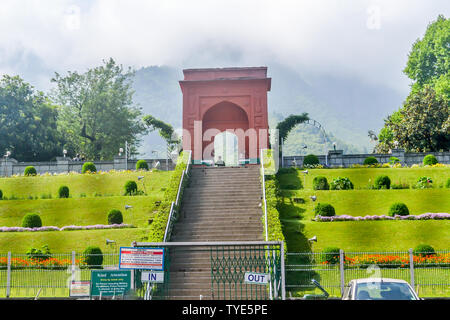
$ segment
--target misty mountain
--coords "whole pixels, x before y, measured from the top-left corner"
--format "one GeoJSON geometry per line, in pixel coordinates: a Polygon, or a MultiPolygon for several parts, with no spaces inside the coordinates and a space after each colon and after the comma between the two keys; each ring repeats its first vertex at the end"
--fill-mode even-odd
{"type": "MultiPolygon", "coordinates": [[[[321,123],[325,130],[329,139],[327,148],[332,148],[332,142],[337,142],[337,149],[343,149],[345,153],[355,153],[370,152],[373,147],[367,135],[369,129],[377,131],[383,126],[383,119],[390,113],[400,106],[404,98],[401,94],[387,87],[371,85],[354,78],[322,76],[306,79],[296,72],[286,67],[276,64],[269,64],[268,69],[268,76],[272,78],[272,88],[268,94],[270,126],[275,126],[277,122],[291,114],[299,114],[306,111],[311,118],[321,123]]],[[[183,77],[182,70],[166,66],[150,66],[136,71],[133,87],[135,91],[134,100],[142,109],[144,114],[150,114],[170,124],[176,128],[181,127],[182,113],[182,94],[178,83],[183,77]]],[[[309,125],[299,125],[292,132],[286,142],[285,151],[293,155],[309,153],[323,154],[325,147],[319,130],[309,125]],[[304,145],[309,147],[303,150],[304,145]]],[[[159,157],[164,156],[165,144],[156,131],[144,137],[140,151],[142,156],[151,157],[151,151],[156,150],[160,152],[159,157]]]]}

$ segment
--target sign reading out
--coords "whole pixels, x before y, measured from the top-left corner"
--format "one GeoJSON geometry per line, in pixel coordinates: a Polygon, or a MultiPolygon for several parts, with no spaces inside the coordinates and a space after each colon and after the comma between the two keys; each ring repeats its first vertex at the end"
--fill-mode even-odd
{"type": "Polygon", "coordinates": [[[163,283],[164,281],[164,272],[154,271],[146,272],[145,270],[141,275],[141,281],[144,282],[159,283],[163,283]]]}
{"type": "Polygon", "coordinates": [[[257,284],[264,285],[268,284],[268,283],[270,279],[270,275],[268,274],[262,273],[246,272],[244,276],[244,279],[245,283],[253,284],[257,284]]]}
{"type": "Polygon", "coordinates": [[[146,248],[124,247],[120,247],[120,254],[119,269],[132,269],[151,270],[164,271],[164,248],[146,248]]]}
{"type": "Polygon", "coordinates": [[[126,294],[130,290],[131,286],[131,271],[115,270],[91,270],[91,296],[110,296],[126,294]]]}

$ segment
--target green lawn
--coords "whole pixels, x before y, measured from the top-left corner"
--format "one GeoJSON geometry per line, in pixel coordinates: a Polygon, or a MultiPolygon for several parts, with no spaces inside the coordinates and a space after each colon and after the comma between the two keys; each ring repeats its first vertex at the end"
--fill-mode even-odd
{"type": "Polygon", "coordinates": [[[139,228],[104,230],[33,232],[0,232],[0,254],[10,251],[14,253],[24,253],[31,247],[40,247],[45,244],[49,245],[51,252],[56,253],[69,252],[73,250],[82,251],[89,245],[95,245],[108,250],[112,249],[105,244],[106,239],[116,240],[118,246],[129,246],[133,240],[145,240],[149,220],[153,216],[156,206],[155,202],[162,200],[165,189],[173,171],[156,171],[154,172],[117,172],[85,175],[75,174],[52,176],[48,175],[32,177],[16,177],[0,178],[0,188],[5,196],[9,198],[13,195],[21,200],[0,200],[0,226],[8,227],[21,226],[23,216],[28,213],[39,213],[44,226],[54,226],[61,227],[69,225],[78,225],[83,226],[99,224],[107,224],[107,213],[114,208],[122,211],[124,223],[133,225],[139,228]],[[145,191],[147,195],[133,196],[123,196],[123,186],[127,180],[136,180],[139,190],[145,191]],[[60,185],[66,185],[70,188],[71,198],[65,199],[57,199],[57,191],[60,185]],[[52,199],[41,199],[41,195],[51,193],[52,199]],[[38,196],[38,200],[28,200],[29,196],[38,196]],[[133,209],[125,210],[125,205],[131,205],[133,209]],[[137,176],[144,176],[144,180],[138,181],[137,176]],[[86,196],[80,197],[83,192],[86,196]]]}

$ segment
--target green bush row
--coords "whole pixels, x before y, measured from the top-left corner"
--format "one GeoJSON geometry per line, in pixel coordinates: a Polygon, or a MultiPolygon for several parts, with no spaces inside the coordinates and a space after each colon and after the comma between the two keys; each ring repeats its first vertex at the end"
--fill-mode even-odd
{"type": "MultiPolygon", "coordinates": [[[[282,231],[282,227],[279,215],[278,207],[280,192],[278,181],[275,176],[272,180],[271,178],[265,180],[266,201],[267,205],[267,215],[268,237],[268,241],[281,241],[285,242],[285,238],[282,231]]],[[[262,222],[265,229],[265,217],[263,213],[262,218],[262,222]]]]}

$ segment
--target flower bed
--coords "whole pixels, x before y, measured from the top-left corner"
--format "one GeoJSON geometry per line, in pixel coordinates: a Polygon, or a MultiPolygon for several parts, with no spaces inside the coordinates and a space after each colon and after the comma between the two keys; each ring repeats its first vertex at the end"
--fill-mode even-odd
{"type": "Polygon", "coordinates": [[[404,216],[396,215],[393,217],[385,215],[372,215],[360,216],[340,215],[328,217],[318,215],[312,220],[319,222],[347,221],[365,221],[388,220],[446,220],[450,219],[450,213],[425,213],[420,215],[410,215],[404,216]]]}
{"type": "Polygon", "coordinates": [[[128,224],[119,224],[107,225],[97,224],[99,225],[79,226],[72,225],[68,226],[65,226],[61,228],[54,226],[47,226],[36,228],[12,227],[0,227],[0,232],[29,232],[52,231],[64,231],[83,230],[106,229],[112,229],[131,228],[135,228],[135,226],[128,224]]]}
{"type": "MultiPolygon", "coordinates": [[[[62,269],[66,269],[72,265],[72,259],[59,259],[50,257],[50,258],[43,260],[36,259],[30,258],[11,258],[11,269],[15,270],[32,268],[35,269],[53,269],[53,270],[57,269],[61,270],[62,269]]],[[[0,257],[0,269],[6,269],[8,260],[7,257],[0,257]]],[[[80,267],[86,266],[84,259],[76,259],[75,264],[80,267]]]]}
{"type": "MultiPolygon", "coordinates": [[[[344,263],[346,267],[365,268],[369,267],[371,265],[376,265],[381,268],[409,268],[409,255],[393,255],[371,254],[355,256],[350,257],[346,256],[344,258],[344,263]]],[[[450,253],[444,253],[446,254],[434,255],[421,256],[415,255],[413,257],[413,262],[415,267],[422,265],[425,266],[450,266],[450,253]]],[[[331,264],[325,260],[322,264],[326,265],[331,264]]]]}

